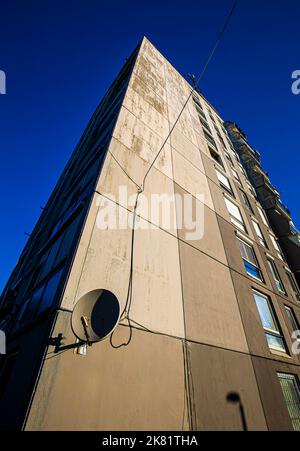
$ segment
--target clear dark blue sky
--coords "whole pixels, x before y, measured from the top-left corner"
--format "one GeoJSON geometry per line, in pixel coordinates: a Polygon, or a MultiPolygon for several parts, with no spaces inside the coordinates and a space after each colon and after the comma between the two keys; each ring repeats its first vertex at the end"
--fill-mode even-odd
{"type": "MultiPolygon", "coordinates": [[[[25,231],[31,231],[40,213],[40,207],[46,203],[58,177],[71,154],[87,122],[105,91],[144,33],[185,77],[189,73],[198,74],[232,4],[232,0],[201,0],[185,2],[174,0],[129,1],[62,0],[22,1],[10,0],[0,4],[0,68],[7,73],[7,94],[0,96],[1,201],[0,270],[0,291],[6,281],[26,241],[25,231]]],[[[291,73],[300,67],[299,37],[300,3],[295,0],[241,0],[238,8],[214,59],[208,69],[202,83],[202,90],[224,119],[236,121],[245,130],[252,145],[261,151],[263,163],[293,214],[296,224],[300,225],[299,198],[300,193],[299,174],[300,159],[299,144],[299,123],[300,97],[291,94],[291,73]]]]}

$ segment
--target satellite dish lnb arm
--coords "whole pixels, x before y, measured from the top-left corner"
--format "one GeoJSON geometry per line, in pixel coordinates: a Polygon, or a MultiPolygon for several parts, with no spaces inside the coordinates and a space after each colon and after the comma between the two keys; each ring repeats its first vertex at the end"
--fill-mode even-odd
{"type": "Polygon", "coordinates": [[[84,332],[88,346],[92,346],[92,344],[90,340],[87,327],[88,327],[88,320],[85,316],[81,316],[81,321],[83,326],[84,332]]]}

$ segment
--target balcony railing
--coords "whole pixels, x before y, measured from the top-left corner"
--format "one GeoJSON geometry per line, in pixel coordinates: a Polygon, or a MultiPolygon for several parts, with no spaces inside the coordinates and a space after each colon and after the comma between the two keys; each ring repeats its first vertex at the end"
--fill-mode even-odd
{"type": "Polygon", "coordinates": [[[300,232],[296,227],[292,221],[290,221],[290,227],[292,234],[296,235],[299,239],[300,233],[300,232]]]}
{"type": "Polygon", "coordinates": [[[232,141],[238,148],[238,150],[246,152],[252,156],[259,162],[260,162],[260,153],[249,145],[246,134],[244,133],[236,123],[229,122],[225,122],[224,124],[226,129],[228,132],[232,141]]]}
{"type": "Polygon", "coordinates": [[[290,210],[284,205],[282,201],[278,198],[277,201],[277,205],[290,219],[291,215],[290,210]]]}

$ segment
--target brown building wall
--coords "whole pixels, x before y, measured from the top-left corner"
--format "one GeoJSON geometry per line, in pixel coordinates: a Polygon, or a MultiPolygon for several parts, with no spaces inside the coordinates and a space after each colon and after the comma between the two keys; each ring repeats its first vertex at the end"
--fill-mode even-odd
{"type": "Polygon", "coordinates": [[[221,430],[232,430],[236,431],[243,430],[243,425],[238,405],[228,402],[227,395],[233,392],[239,395],[243,406],[248,430],[266,430],[267,426],[256,381],[255,375],[250,357],[242,353],[209,347],[194,343],[190,343],[188,347],[190,354],[192,372],[192,376],[194,383],[194,393],[195,415],[198,430],[212,430],[216,431],[221,430]]]}
{"type": "Polygon", "coordinates": [[[293,430],[286,405],[283,398],[281,388],[278,383],[277,372],[280,372],[292,374],[300,376],[300,371],[298,366],[276,362],[270,360],[257,357],[253,357],[252,359],[259,389],[269,431],[293,430]]]}
{"type": "MultiPolygon", "coordinates": [[[[72,350],[61,354],[55,354],[49,350],[44,366],[42,375],[27,424],[26,430],[180,430],[187,427],[187,423],[183,358],[182,340],[160,335],[156,335],[134,329],[130,345],[119,349],[113,349],[108,340],[89,348],[87,356],[75,356],[72,350]]],[[[73,334],[70,327],[70,314],[62,312],[59,316],[53,336],[63,332],[65,344],[73,340],[73,334]]],[[[113,338],[115,343],[128,337],[128,327],[119,325],[113,338]]]]}

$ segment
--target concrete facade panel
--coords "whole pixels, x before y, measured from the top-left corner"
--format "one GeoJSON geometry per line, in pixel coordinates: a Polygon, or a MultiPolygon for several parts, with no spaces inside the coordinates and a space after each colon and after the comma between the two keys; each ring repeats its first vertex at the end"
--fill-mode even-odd
{"type": "Polygon", "coordinates": [[[129,86],[132,92],[132,96],[137,96],[135,95],[141,96],[144,100],[146,102],[154,108],[159,114],[163,116],[168,120],[168,116],[167,105],[166,101],[160,96],[157,94],[156,90],[152,89],[149,85],[145,84],[134,72],[130,81],[129,86]]]}
{"type": "Polygon", "coordinates": [[[230,274],[228,268],[210,257],[206,256],[199,251],[184,243],[180,243],[180,256],[182,276],[184,309],[187,339],[203,343],[212,344],[216,346],[247,352],[248,349],[244,332],[230,274]]]}
{"type": "MultiPolygon", "coordinates": [[[[182,241],[186,241],[189,244],[222,263],[227,264],[226,257],[216,215],[214,211],[195,198],[192,199],[192,220],[200,226],[203,233],[200,239],[188,239],[190,238],[188,229],[184,223],[182,228],[178,230],[178,236],[182,241]]],[[[187,194],[181,187],[175,184],[175,193],[179,195],[182,200],[185,194],[187,194]]],[[[179,218],[177,223],[179,225],[179,218]]]]}
{"type": "Polygon", "coordinates": [[[161,147],[164,141],[162,137],[156,133],[143,123],[129,111],[123,107],[120,112],[119,119],[116,125],[113,136],[125,146],[133,151],[142,158],[149,163],[153,161],[161,147]]]}
{"type": "Polygon", "coordinates": [[[203,196],[203,201],[209,208],[214,209],[210,191],[207,179],[204,174],[198,170],[190,163],[187,160],[177,153],[173,153],[174,180],[174,181],[186,191],[191,194],[195,197],[203,196]]]}
{"type": "MultiPolygon", "coordinates": [[[[49,348],[38,389],[35,396],[26,430],[142,430],[180,430],[186,428],[184,371],[182,346],[181,341],[140,331],[135,328],[130,345],[113,350],[108,339],[93,345],[88,351],[86,356],[75,355],[72,350],[58,355],[52,354],[53,348],[49,348]]],[[[53,334],[63,333],[65,343],[73,342],[73,335],[70,329],[68,313],[60,313],[65,317],[58,320],[53,334]]]]}
{"type": "Polygon", "coordinates": [[[197,146],[196,146],[183,135],[179,130],[175,128],[171,136],[170,141],[173,148],[184,157],[197,168],[201,171],[203,171],[203,165],[201,155],[199,150],[197,146]]]}
{"type": "Polygon", "coordinates": [[[237,393],[240,397],[244,410],[248,430],[257,430],[262,431],[267,429],[266,423],[262,406],[250,357],[240,353],[189,343],[188,347],[190,356],[194,393],[195,419],[197,430],[204,431],[211,431],[230,430],[237,431],[244,430],[238,404],[234,404],[227,401],[227,395],[233,392],[237,393]]]}
{"type": "Polygon", "coordinates": [[[230,219],[228,211],[225,204],[224,197],[220,188],[214,182],[209,179],[207,179],[207,183],[208,183],[214,207],[214,209],[218,216],[220,216],[225,219],[228,223],[230,223],[230,219]]]}
{"type": "Polygon", "coordinates": [[[153,102],[150,103],[139,94],[135,91],[129,85],[123,102],[123,106],[131,112],[137,118],[158,134],[165,139],[169,131],[169,124],[168,119],[159,112],[152,104],[153,102]]]}
{"type": "Polygon", "coordinates": [[[198,144],[194,130],[193,130],[191,117],[189,111],[185,109],[184,109],[179,118],[180,109],[180,105],[178,105],[178,106],[175,110],[173,107],[169,106],[168,111],[169,109],[169,120],[172,125],[176,123],[175,127],[179,131],[188,139],[190,140],[192,144],[196,145],[198,144]]]}
{"type": "Polygon", "coordinates": [[[183,307],[180,268],[178,248],[178,239],[161,230],[136,230],[134,258],[133,293],[132,300],[131,315],[134,320],[151,330],[176,336],[184,337],[183,307]]]}
{"type": "Polygon", "coordinates": [[[291,365],[273,362],[270,360],[263,359],[258,357],[252,357],[252,359],[256,375],[258,385],[268,427],[269,431],[289,431],[293,430],[289,415],[283,395],[277,376],[277,372],[281,372],[300,376],[300,369],[291,365]]]}

